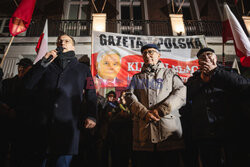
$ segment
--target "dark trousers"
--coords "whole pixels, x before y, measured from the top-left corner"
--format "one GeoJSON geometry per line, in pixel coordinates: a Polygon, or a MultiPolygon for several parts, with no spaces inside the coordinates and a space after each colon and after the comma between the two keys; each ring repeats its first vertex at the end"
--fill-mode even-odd
{"type": "Polygon", "coordinates": [[[135,163],[136,167],[180,167],[180,164],[179,151],[156,151],[152,152],[148,151],[136,151],[134,152],[135,156],[135,163]]]}
{"type": "Polygon", "coordinates": [[[71,155],[63,155],[59,156],[48,156],[48,158],[45,158],[42,163],[42,166],[40,167],[70,167],[70,166],[72,159],[73,156],[71,155]]]}
{"type": "Polygon", "coordinates": [[[206,141],[208,142],[202,142],[198,143],[198,148],[200,156],[200,157],[202,164],[203,167],[223,167],[225,163],[225,155],[223,149],[223,148],[219,142],[210,142],[206,141]]]}
{"type": "Polygon", "coordinates": [[[70,167],[72,158],[72,155],[53,156],[44,156],[40,154],[39,155],[35,154],[28,154],[24,155],[20,155],[18,156],[20,157],[15,160],[15,164],[12,164],[13,167],[70,167]]]}

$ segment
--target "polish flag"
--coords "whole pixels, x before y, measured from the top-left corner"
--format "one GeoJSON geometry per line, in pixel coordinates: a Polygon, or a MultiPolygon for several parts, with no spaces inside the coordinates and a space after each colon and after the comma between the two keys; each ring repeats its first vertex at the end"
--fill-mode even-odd
{"type": "Polygon", "coordinates": [[[224,10],[223,27],[222,38],[223,36],[223,43],[225,43],[229,40],[233,40],[234,42],[235,50],[236,54],[240,59],[242,66],[249,67],[250,67],[250,42],[247,36],[243,30],[240,24],[236,18],[231,11],[227,4],[225,2],[224,6],[224,10]]]}
{"type": "Polygon", "coordinates": [[[42,57],[44,57],[48,50],[48,21],[46,18],[46,20],[43,32],[40,36],[39,40],[35,49],[37,53],[37,56],[34,62],[34,64],[39,61],[42,57]]]}
{"type": "Polygon", "coordinates": [[[19,5],[10,19],[9,26],[9,30],[12,36],[15,36],[27,30],[31,21],[32,16],[35,6],[36,0],[22,0],[19,5]]]}

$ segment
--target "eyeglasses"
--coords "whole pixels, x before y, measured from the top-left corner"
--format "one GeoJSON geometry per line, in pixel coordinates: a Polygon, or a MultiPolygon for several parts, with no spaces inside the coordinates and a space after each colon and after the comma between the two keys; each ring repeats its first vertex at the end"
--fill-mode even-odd
{"type": "Polygon", "coordinates": [[[154,50],[147,50],[142,53],[144,57],[145,56],[148,54],[151,56],[155,53],[158,53],[158,51],[154,50]]]}
{"type": "Polygon", "coordinates": [[[68,39],[64,40],[59,39],[58,42],[60,44],[64,43],[62,42],[68,43],[72,42],[68,39]]]}

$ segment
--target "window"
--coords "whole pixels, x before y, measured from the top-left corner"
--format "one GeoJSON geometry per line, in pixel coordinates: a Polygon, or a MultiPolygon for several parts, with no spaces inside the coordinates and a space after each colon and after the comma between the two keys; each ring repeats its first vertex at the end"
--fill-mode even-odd
{"type": "Polygon", "coordinates": [[[88,10],[89,2],[88,0],[72,0],[69,2],[68,19],[75,20],[85,20],[89,18],[87,18],[88,12],[87,14],[88,10]]]}
{"type": "Polygon", "coordinates": [[[63,22],[61,27],[62,31],[69,34],[73,36],[80,36],[89,35],[90,27],[90,21],[88,21],[90,18],[90,13],[89,0],[68,0],[68,2],[66,6],[68,7],[66,14],[66,18],[68,21],[63,22]]]}
{"type": "Polygon", "coordinates": [[[9,35],[9,18],[0,18],[0,33],[5,35],[9,35]]]}
{"type": "Polygon", "coordinates": [[[192,20],[192,18],[190,10],[190,6],[183,6],[182,9],[183,19],[186,20],[192,20]]]}
{"type": "Polygon", "coordinates": [[[126,34],[142,34],[143,28],[142,24],[141,26],[141,21],[143,18],[142,12],[142,8],[140,0],[121,0],[117,3],[119,3],[119,9],[118,7],[119,14],[118,19],[121,20],[121,25],[118,25],[118,29],[120,29],[120,32],[126,34]]]}

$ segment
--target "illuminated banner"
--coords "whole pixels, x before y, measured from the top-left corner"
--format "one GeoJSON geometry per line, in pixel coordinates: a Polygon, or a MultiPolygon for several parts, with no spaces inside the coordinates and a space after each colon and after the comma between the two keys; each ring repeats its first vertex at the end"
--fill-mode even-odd
{"type": "Polygon", "coordinates": [[[185,83],[192,73],[198,69],[198,63],[197,59],[196,54],[200,48],[206,46],[206,44],[204,36],[148,36],[130,35],[114,33],[102,32],[97,32],[93,31],[93,50],[91,62],[91,68],[95,83],[97,86],[104,87],[127,87],[133,75],[141,71],[143,64],[143,60],[140,51],[141,47],[146,44],[150,43],[154,43],[158,45],[160,50],[161,57],[160,59],[164,64],[166,68],[174,68],[178,73],[185,83]]]}

